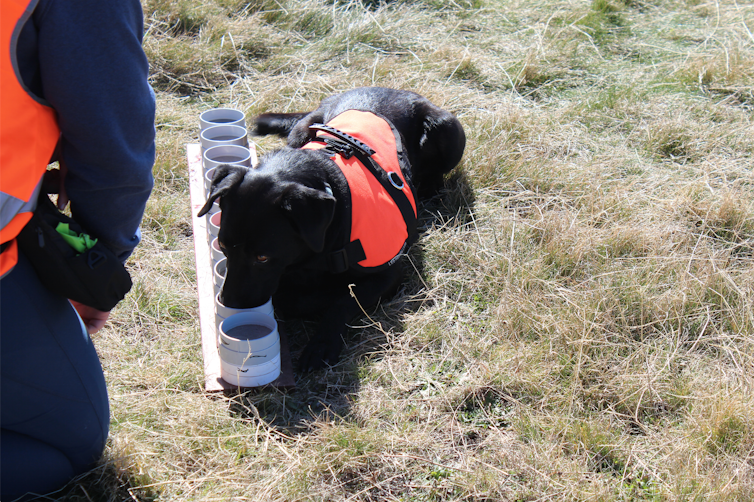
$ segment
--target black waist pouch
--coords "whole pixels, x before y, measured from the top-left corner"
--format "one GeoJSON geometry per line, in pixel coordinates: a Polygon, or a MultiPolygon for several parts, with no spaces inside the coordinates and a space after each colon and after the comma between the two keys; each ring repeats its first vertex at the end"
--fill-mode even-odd
{"type": "Polygon", "coordinates": [[[94,246],[80,253],[73,248],[56,229],[59,223],[65,223],[69,225],[70,230],[78,234],[83,233],[81,227],[71,218],[59,211],[46,194],[42,193],[39,197],[36,209],[31,219],[17,237],[19,249],[28,259],[45,287],[55,293],[101,311],[109,311],[123,299],[132,286],[130,275],[115,254],[98,241],[94,246]]]}

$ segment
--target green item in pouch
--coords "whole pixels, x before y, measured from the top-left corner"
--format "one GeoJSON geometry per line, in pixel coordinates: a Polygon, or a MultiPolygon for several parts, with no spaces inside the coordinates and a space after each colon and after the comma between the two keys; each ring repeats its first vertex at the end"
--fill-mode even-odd
{"type": "Polygon", "coordinates": [[[75,251],[80,254],[93,247],[97,243],[97,239],[93,239],[87,234],[79,234],[71,230],[68,223],[58,223],[56,230],[75,251]]]}

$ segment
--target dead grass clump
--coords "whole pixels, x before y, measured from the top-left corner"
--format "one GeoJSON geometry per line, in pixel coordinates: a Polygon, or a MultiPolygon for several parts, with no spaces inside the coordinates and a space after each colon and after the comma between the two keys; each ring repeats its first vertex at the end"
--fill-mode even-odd
{"type": "Polygon", "coordinates": [[[150,45],[156,46],[157,42],[146,41],[145,49],[154,69],[150,78],[151,83],[156,89],[183,95],[188,95],[215,90],[218,85],[226,84],[227,80],[222,71],[218,71],[215,51],[207,51],[205,47],[192,44],[189,39],[169,39],[164,42],[159,42],[160,52],[154,53],[150,51],[150,45]]]}
{"type": "Polygon", "coordinates": [[[741,453],[748,454],[754,449],[754,426],[751,422],[751,417],[746,415],[747,404],[727,399],[725,402],[713,402],[711,409],[703,410],[698,425],[698,431],[702,446],[715,456],[720,457],[732,456],[737,458],[741,453]]]}
{"type": "Polygon", "coordinates": [[[211,19],[222,12],[217,5],[212,3],[197,4],[186,0],[171,0],[166,2],[160,1],[148,1],[143,4],[145,15],[153,20],[159,20],[167,26],[168,33],[174,37],[198,35],[203,27],[211,19]]]}
{"type": "Polygon", "coordinates": [[[648,135],[646,142],[648,150],[660,158],[665,159],[682,164],[697,161],[709,150],[702,138],[688,127],[684,122],[671,120],[673,119],[656,124],[647,131],[648,135]]]}
{"type": "Polygon", "coordinates": [[[280,38],[255,15],[235,14],[226,7],[215,4],[195,5],[191,3],[179,3],[170,9],[155,9],[147,20],[149,25],[145,37],[144,47],[152,68],[150,81],[156,89],[180,95],[190,95],[205,94],[234,83],[240,78],[238,72],[251,70],[274,54],[280,38]]]}
{"type": "Polygon", "coordinates": [[[733,193],[723,194],[722,200],[712,202],[706,200],[688,208],[690,218],[692,223],[698,228],[700,232],[718,240],[732,244],[747,243],[749,248],[754,237],[754,213],[750,200],[733,193]]]}

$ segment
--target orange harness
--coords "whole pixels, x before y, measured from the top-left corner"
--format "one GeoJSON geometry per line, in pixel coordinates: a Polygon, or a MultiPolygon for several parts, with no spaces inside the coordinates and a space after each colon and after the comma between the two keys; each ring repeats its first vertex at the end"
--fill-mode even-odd
{"type": "Polygon", "coordinates": [[[28,93],[20,81],[13,50],[22,26],[31,15],[35,3],[28,0],[2,0],[0,7],[0,93],[0,250],[0,278],[10,271],[17,262],[17,244],[15,238],[30,219],[34,210],[43,175],[56,146],[60,133],[55,112],[52,108],[38,101],[28,93]]]}
{"type": "Polygon", "coordinates": [[[340,272],[350,267],[373,268],[392,265],[416,238],[416,205],[413,194],[405,179],[401,168],[402,146],[398,134],[387,120],[370,112],[350,110],[337,116],[326,125],[314,124],[310,129],[325,132],[301,148],[308,149],[327,149],[347,180],[351,196],[351,219],[350,242],[342,249],[330,254],[328,267],[331,271],[340,272]]]}

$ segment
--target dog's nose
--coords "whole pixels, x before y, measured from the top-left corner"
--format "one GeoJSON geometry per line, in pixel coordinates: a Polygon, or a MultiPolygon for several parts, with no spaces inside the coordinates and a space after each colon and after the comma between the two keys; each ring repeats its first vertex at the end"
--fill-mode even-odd
{"type": "Polygon", "coordinates": [[[223,305],[229,308],[239,309],[246,308],[251,308],[251,305],[244,305],[244,303],[240,297],[230,291],[224,286],[220,293],[219,299],[223,305]]]}
{"type": "Polygon", "coordinates": [[[254,308],[259,306],[268,301],[271,295],[264,291],[256,291],[243,285],[255,282],[253,281],[238,281],[233,279],[229,270],[224,284],[220,292],[220,299],[224,305],[230,308],[241,309],[254,308]]]}

